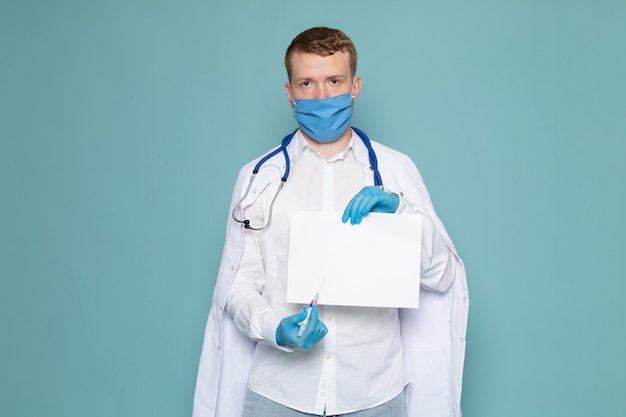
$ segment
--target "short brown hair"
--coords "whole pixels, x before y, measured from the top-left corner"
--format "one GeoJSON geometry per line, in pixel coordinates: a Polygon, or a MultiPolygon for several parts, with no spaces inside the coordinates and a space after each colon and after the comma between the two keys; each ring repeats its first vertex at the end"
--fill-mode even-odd
{"type": "Polygon", "coordinates": [[[306,53],[315,54],[321,56],[328,56],[332,55],[336,52],[347,52],[350,56],[350,66],[353,78],[356,73],[357,59],[357,54],[355,46],[349,37],[343,32],[339,30],[325,27],[315,27],[304,31],[295,37],[287,49],[285,56],[285,65],[289,80],[291,80],[291,58],[294,53],[306,53]]]}

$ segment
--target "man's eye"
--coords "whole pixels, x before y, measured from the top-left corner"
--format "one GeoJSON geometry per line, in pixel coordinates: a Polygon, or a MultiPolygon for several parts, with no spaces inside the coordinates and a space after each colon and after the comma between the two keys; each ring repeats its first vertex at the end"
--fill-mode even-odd
{"type": "Polygon", "coordinates": [[[302,86],[306,87],[310,86],[310,82],[308,81],[304,81],[303,83],[302,81],[302,86]]]}
{"type": "Polygon", "coordinates": [[[335,79],[334,79],[329,82],[334,85],[335,85],[339,83],[339,80],[335,79]]]}

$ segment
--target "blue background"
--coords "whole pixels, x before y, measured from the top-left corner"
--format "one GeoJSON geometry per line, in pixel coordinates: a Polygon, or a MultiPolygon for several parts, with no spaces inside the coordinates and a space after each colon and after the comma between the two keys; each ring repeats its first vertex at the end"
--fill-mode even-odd
{"type": "Polygon", "coordinates": [[[624,248],[626,157],[626,1],[488,1],[250,1],[16,1],[0,0],[0,415],[10,417],[73,416],[190,416],[199,353],[222,246],[231,190],[239,167],[275,145],[295,124],[283,87],[286,77],[282,61],[287,44],[299,32],[315,24],[341,28],[356,42],[363,85],[353,121],[371,137],[410,155],[422,172],[437,209],[466,264],[471,298],[463,398],[464,417],[625,415],[626,359],[624,248]]]}

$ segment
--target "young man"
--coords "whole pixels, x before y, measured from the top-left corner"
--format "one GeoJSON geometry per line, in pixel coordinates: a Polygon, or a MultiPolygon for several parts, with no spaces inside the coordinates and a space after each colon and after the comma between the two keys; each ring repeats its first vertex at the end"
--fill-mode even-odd
{"type": "Polygon", "coordinates": [[[390,416],[460,416],[460,398],[468,299],[463,265],[433,208],[419,172],[407,156],[362,137],[361,132],[349,127],[353,104],[361,89],[361,79],[356,74],[357,53],[351,40],[340,30],[314,27],[296,36],[287,50],[285,61],[288,77],[285,88],[299,127],[284,150],[268,158],[266,169],[259,167],[251,195],[248,186],[256,160],[242,169],[234,191],[224,251],[206,332],[196,389],[194,416],[307,416],[311,415],[390,416]],[[312,307],[307,328],[298,337],[299,324],[305,317],[302,306],[285,302],[291,214],[294,210],[343,211],[342,221],[357,224],[370,212],[407,213],[423,216],[421,286],[429,291],[422,291],[419,310],[333,306],[312,307]],[[374,152],[386,188],[376,186],[369,154],[374,152]],[[285,157],[290,159],[289,177],[284,180],[285,157]]]}

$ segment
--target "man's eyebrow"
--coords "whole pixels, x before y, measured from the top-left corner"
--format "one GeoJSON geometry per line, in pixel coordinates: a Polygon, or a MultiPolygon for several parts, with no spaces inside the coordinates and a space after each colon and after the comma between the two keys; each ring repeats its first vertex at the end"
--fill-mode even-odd
{"type": "MultiPolygon", "coordinates": [[[[350,78],[348,76],[340,74],[336,75],[332,75],[324,77],[322,78],[325,80],[341,79],[341,80],[350,78]]],[[[296,77],[292,80],[295,82],[310,81],[315,81],[315,77],[301,76],[303,77],[296,77]]]]}
{"type": "Polygon", "coordinates": [[[332,76],[326,77],[326,79],[344,79],[348,78],[347,76],[343,75],[334,75],[332,76]]]}

